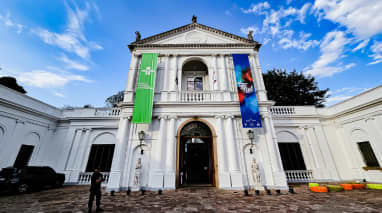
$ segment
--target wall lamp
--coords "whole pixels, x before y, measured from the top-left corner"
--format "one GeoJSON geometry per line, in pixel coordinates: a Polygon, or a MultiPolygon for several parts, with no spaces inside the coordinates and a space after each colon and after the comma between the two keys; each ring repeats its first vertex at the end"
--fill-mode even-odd
{"type": "Polygon", "coordinates": [[[143,130],[139,132],[138,135],[140,142],[141,155],[143,155],[144,151],[142,147],[144,138],[145,137],[145,133],[143,130]]]}
{"type": "Polygon", "coordinates": [[[250,153],[251,155],[253,152],[254,140],[255,134],[254,136],[254,131],[252,130],[248,130],[248,132],[247,133],[249,138],[251,142],[250,153]]]}

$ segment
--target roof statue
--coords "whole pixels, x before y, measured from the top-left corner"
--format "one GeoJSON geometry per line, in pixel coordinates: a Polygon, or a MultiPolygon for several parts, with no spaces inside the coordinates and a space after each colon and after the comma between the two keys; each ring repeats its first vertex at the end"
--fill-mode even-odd
{"type": "Polygon", "coordinates": [[[254,32],[251,30],[249,30],[248,35],[247,34],[248,38],[249,41],[254,41],[252,33],[254,32]]]}
{"type": "Polygon", "coordinates": [[[197,16],[193,15],[192,18],[192,23],[197,23],[197,16]]]}
{"type": "Polygon", "coordinates": [[[136,36],[136,41],[140,41],[141,39],[141,35],[139,31],[137,31],[135,32],[136,36]]]}

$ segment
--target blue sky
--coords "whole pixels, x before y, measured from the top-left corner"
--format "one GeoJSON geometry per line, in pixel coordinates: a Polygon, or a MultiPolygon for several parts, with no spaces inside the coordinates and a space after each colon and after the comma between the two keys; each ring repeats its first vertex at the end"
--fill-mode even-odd
{"type": "Polygon", "coordinates": [[[86,1],[72,0],[55,1],[37,0],[31,1],[14,0],[0,1],[0,75],[14,75],[31,96],[58,107],[66,105],[79,106],[90,104],[97,106],[105,106],[104,100],[109,96],[125,88],[130,58],[130,52],[126,45],[135,39],[134,31],[139,30],[143,38],[190,23],[192,14],[197,15],[200,23],[245,37],[249,29],[254,31],[254,39],[263,44],[260,50],[260,61],[263,71],[274,68],[284,68],[290,71],[294,69],[316,76],[320,88],[330,88],[331,97],[327,100],[329,105],[350,97],[382,83],[382,0],[370,0],[335,1],[327,0],[303,1],[294,0],[262,1],[233,1],[225,0],[207,1],[203,0],[183,1],[166,0],[162,1],[129,1],[125,0],[103,1],[90,0],[86,1]]]}

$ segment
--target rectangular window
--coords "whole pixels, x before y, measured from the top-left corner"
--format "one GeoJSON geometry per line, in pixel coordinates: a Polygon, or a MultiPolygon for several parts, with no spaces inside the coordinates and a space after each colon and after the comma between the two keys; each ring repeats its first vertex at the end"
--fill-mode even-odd
{"type": "Polygon", "coordinates": [[[299,143],[278,143],[280,153],[284,169],[285,170],[306,170],[306,168],[305,164],[299,143]]]}
{"type": "Polygon", "coordinates": [[[115,144],[95,144],[93,145],[92,145],[86,169],[86,172],[93,172],[95,168],[100,167],[102,172],[110,172],[113,156],[115,144]]]}
{"type": "Polygon", "coordinates": [[[190,91],[203,91],[203,77],[188,77],[187,80],[187,90],[190,91]]]}
{"type": "Polygon", "coordinates": [[[34,146],[30,145],[22,145],[20,149],[16,159],[14,163],[14,167],[16,168],[20,168],[28,165],[30,159],[33,152],[34,146]]]}
{"type": "Polygon", "coordinates": [[[359,142],[358,145],[358,146],[363,157],[365,163],[367,167],[379,167],[379,164],[371,146],[369,142],[367,141],[363,142],[359,142]]]}

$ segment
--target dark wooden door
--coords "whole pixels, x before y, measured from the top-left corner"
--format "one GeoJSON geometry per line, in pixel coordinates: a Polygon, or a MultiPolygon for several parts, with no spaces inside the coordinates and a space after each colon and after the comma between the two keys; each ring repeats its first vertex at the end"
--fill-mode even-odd
{"type": "Polygon", "coordinates": [[[15,169],[16,168],[20,168],[28,165],[28,163],[33,152],[34,146],[30,145],[22,145],[20,149],[14,164],[15,169]]]}
{"type": "Polygon", "coordinates": [[[186,178],[187,184],[210,184],[209,171],[210,173],[210,165],[209,146],[208,148],[209,143],[188,143],[190,144],[186,144],[187,148],[187,151],[185,155],[186,167],[186,178]]]}

